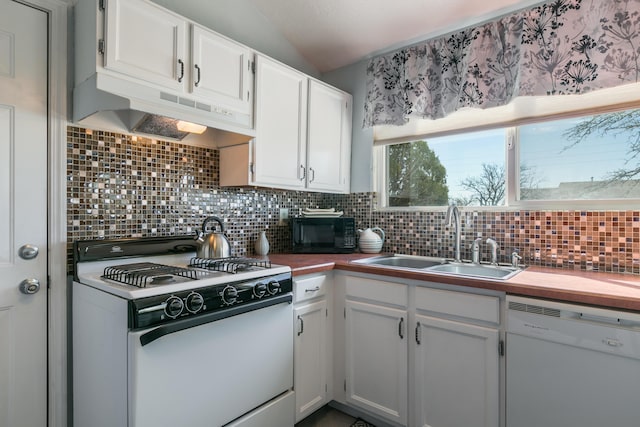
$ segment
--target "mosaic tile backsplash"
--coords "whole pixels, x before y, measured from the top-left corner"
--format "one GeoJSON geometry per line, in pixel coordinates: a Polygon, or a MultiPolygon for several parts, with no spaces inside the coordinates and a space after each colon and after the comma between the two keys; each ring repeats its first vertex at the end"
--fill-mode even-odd
{"type": "MultiPolygon", "coordinates": [[[[375,211],[375,193],[342,195],[255,188],[220,188],[219,183],[219,154],[217,150],[146,138],[69,126],[67,130],[67,222],[69,251],[74,240],[180,235],[193,235],[207,216],[223,218],[233,255],[254,255],[253,244],[260,231],[266,230],[272,253],[285,253],[291,250],[289,227],[278,224],[280,208],[289,209],[290,216],[299,215],[302,209],[309,207],[334,207],[356,218],[357,228],[380,227],[387,233],[383,251],[406,254],[451,257],[453,253],[453,234],[444,224],[444,212],[392,211],[375,211]]],[[[500,262],[509,262],[511,252],[516,248],[526,264],[570,269],[640,274],[640,211],[521,211],[487,212],[462,209],[462,258],[471,259],[470,244],[477,237],[493,237],[500,245],[500,262]]],[[[482,245],[482,258],[488,260],[486,245],[482,245]]]]}

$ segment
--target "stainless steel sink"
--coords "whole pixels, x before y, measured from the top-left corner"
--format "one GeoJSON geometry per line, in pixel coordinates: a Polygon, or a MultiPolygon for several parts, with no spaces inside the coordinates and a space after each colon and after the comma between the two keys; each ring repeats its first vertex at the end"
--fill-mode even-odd
{"type": "Polygon", "coordinates": [[[439,266],[445,262],[445,260],[440,258],[434,258],[414,256],[404,255],[390,255],[351,261],[354,263],[373,265],[406,269],[424,269],[435,266],[439,266]]]}
{"type": "Polygon", "coordinates": [[[441,258],[416,256],[394,254],[396,255],[387,255],[351,261],[352,263],[406,270],[420,270],[426,272],[432,272],[445,275],[450,275],[505,280],[514,276],[524,269],[507,266],[455,262],[441,258]]]}
{"type": "Polygon", "coordinates": [[[428,271],[475,277],[484,278],[500,279],[505,280],[512,277],[521,271],[523,269],[505,266],[488,265],[480,264],[454,263],[448,263],[440,265],[431,267],[426,270],[428,271]]]}

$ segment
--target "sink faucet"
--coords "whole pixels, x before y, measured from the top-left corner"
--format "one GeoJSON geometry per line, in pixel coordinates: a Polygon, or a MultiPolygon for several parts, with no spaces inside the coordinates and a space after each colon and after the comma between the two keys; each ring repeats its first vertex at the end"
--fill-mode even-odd
{"type": "Polygon", "coordinates": [[[499,248],[498,244],[495,240],[491,238],[487,238],[486,241],[487,245],[490,247],[491,251],[491,264],[493,265],[497,265],[497,252],[499,248]]]}
{"type": "Polygon", "coordinates": [[[480,262],[480,244],[482,240],[482,238],[476,238],[472,244],[471,246],[472,252],[472,263],[477,264],[481,263],[480,262]]]}
{"type": "Polygon", "coordinates": [[[461,262],[460,252],[461,240],[461,235],[460,230],[461,226],[460,213],[457,206],[455,204],[451,204],[448,208],[445,216],[446,220],[446,226],[449,227],[454,226],[454,235],[455,239],[454,248],[454,262],[461,262]]]}

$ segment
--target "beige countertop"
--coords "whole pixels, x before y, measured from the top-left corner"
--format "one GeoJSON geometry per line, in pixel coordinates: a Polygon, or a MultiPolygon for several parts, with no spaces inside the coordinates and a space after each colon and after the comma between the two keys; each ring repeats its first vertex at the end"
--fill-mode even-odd
{"type": "Polygon", "coordinates": [[[621,274],[577,271],[538,267],[530,267],[508,280],[495,280],[447,275],[418,271],[392,269],[378,266],[352,263],[349,261],[370,257],[375,255],[354,253],[350,254],[270,254],[269,258],[274,264],[290,265],[294,276],[333,270],[333,269],[381,275],[414,280],[431,281],[441,283],[501,291],[509,294],[535,297],[600,306],[610,308],[640,311],[640,276],[621,274]]]}

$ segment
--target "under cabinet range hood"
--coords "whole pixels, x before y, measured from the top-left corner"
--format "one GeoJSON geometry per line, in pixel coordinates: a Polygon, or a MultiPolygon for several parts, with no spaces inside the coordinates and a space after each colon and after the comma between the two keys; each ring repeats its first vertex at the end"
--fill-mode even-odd
{"type": "Polygon", "coordinates": [[[223,145],[243,143],[255,137],[251,114],[235,111],[231,109],[210,104],[185,96],[180,96],[130,80],[116,77],[107,73],[97,72],[75,88],[73,95],[73,121],[82,126],[93,129],[107,130],[125,133],[142,133],[159,138],[183,141],[200,145],[223,145]],[[179,122],[206,126],[205,131],[198,134],[176,128],[179,122]]]}

